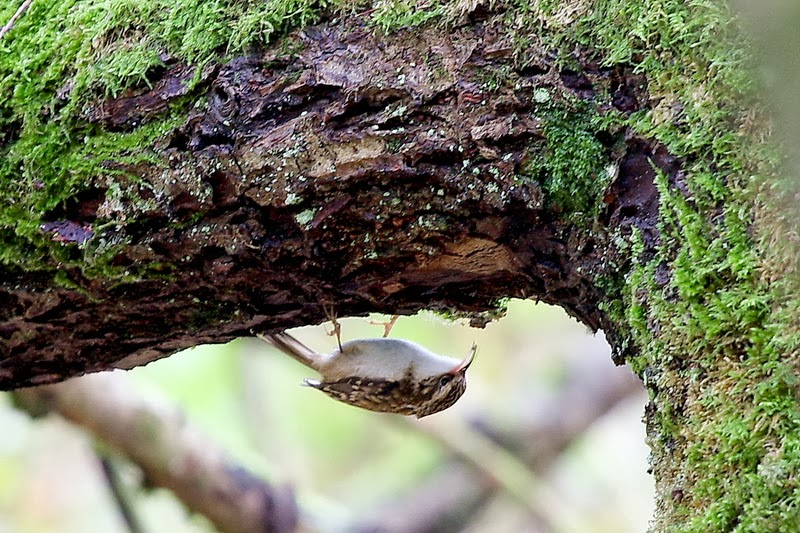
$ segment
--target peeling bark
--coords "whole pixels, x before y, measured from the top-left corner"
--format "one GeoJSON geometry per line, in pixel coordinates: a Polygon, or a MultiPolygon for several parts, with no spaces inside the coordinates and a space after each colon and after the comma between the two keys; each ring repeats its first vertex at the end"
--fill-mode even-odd
{"type": "Polygon", "coordinates": [[[61,268],[61,278],[6,268],[0,275],[0,390],[54,382],[82,373],[140,365],[197,344],[226,342],[255,330],[275,330],[324,320],[323,306],[332,306],[340,317],[374,312],[411,313],[421,309],[456,310],[474,315],[474,326],[505,297],[533,298],[561,306],[593,330],[605,329],[619,361],[628,347],[601,305],[617,297],[599,281],[618,277],[630,259],[616,248],[615,237],[639,230],[648,251],[657,243],[657,196],[654,166],[674,180],[680,177],[680,162],[661,146],[621,128],[596,133],[619,172],[603,196],[601,214],[577,224],[548,200],[538,182],[520,177],[531,154],[546,145],[534,94],[541,89],[556,102],[589,101],[601,112],[629,113],[649,104],[643,81],[624,66],[600,69],[587,54],[577,54],[581,70],[560,70],[543,47],[529,47],[525,64],[515,60],[511,40],[495,19],[446,32],[435,29],[382,36],[352,21],[306,28],[288,36],[277,47],[204,68],[194,86],[195,70],[165,57],[167,68],[152,74],[151,87],[94,104],[84,115],[90,124],[113,131],[133,131],[187,100],[192,103],[187,119],[152,148],[151,162],[105,161],[107,169],[125,172],[99,176],[66,206],[50,214],[42,229],[59,247],[88,242],[118,248],[112,263],[130,276],[88,279],[76,268],[61,268]],[[507,73],[487,89],[486,76],[498,72],[507,73]]]}

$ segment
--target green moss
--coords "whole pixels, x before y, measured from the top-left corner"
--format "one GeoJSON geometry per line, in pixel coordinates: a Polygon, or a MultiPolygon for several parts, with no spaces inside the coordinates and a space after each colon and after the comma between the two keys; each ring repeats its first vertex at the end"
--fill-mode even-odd
{"type": "Polygon", "coordinates": [[[169,117],[150,123],[130,133],[117,133],[86,130],[80,138],[62,124],[55,122],[40,123],[38,130],[21,135],[20,139],[3,152],[0,164],[0,194],[8,203],[0,211],[0,264],[35,270],[57,263],[76,264],[87,268],[96,267],[103,256],[98,253],[98,244],[83,246],[72,244],[53,245],[51,235],[43,233],[40,228],[44,216],[60,206],[79,191],[93,185],[104,187],[105,180],[121,172],[104,166],[104,161],[113,160],[120,163],[153,162],[152,154],[142,149],[179,124],[181,118],[169,117]]]}
{"type": "MultiPolygon", "coordinates": [[[[162,164],[149,149],[155,141],[182,122],[187,110],[180,101],[161,117],[129,133],[111,133],[82,120],[81,114],[90,100],[117,95],[126,88],[148,86],[148,77],[167,55],[197,66],[241,52],[250,45],[267,42],[292,26],[309,23],[330,10],[338,9],[336,3],[326,3],[324,9],[311,0],[275,0],[264,2],[184,1],[175,3],[161,0],[70,2],[35,2],[0,43],[0,130],[6,134],[6,143],[0,149],[0,195],[4,201],[0,211],[0,266],[30,270],[49,270],[58,265],[72,264],[93,275],[112,274],[124,280],[126,272],[108,266],[114,252],[105,245],[55,244],[39,229],[44,217],[86,187],[108,188],[110,194],[127,194],[114,183],[120,172],[105,167],[104,162],[162,164]]],[[[8,19],[16,7],[9,4],[0,9],[4,21],[8,19]]]]}
{"type": "MultiPolygon", "coordinates": [[[[800,436],[800,412],[798,408],[796,379],[786,380],[791,370],[782,362],[788,352],[769,346],[781,335],[780,326],[769,319],[775,298],[770,286],[759,278],[760,253],[747,231],[753,222],[743,215],[752,200],[745,190],[731,188],[719,199],[720,189],[708,183],[708,173],[703,173],[701,181],[691,182],[696,192],[689,200],[681,192],[670,189],[663,177],[658,181],[661,194],[661,228],[665,244],[653,263],[664,262],[670,265],[674,277],[663,290],[656,287],[652,269],[642,264],[631,277],[630,294],[644,294],[647,307],[631,306],[628,317],[647,363],[663,369],[662,382],[691,383],[694,376],[702,376],[703,391],[691,393],[681,410],[674,412],[660,411],[657,420],[664,434],[678,434],[693,445],[683,458],[692,495],[704,511],[676,529],[691,531],[727,531],[740,523],[763,524],[766,515],[777,518],[776,506],[789,513],[767,530],[781,530],[781,524],[797,524],[800,519],[799,500],[785,501],[787,491],[771,491],[757,473],[764,459],[800,436]],[[779,499],[757,505],[757,493],[777,495],[779,499]],[[654,328],[660,332],[655,338],[648,330],[654,328]],[[721,210],[702,206],[724,205],[721,210]]],[[[724,179],[724,174],[716,173],[717,179],[724,179]]],[[[667,389],[660,397],[674,392],[667,389]]]]}
{"type": "Polygon", "coordinates": [[[511,65],[501,65],[494,67],[488,67],[480,71],[480,85],[483,91],[490,93],[494,93],[503,87],[512,85],[520,78],[511,65]]]}
{"type": "Polygon", "coordinates": [[[485,324],[501,319],[507,314],[509,305],[511,301],[509,298],[501,298],[491,303],[492,307],[484,311],[460,311],[456,309],[449,308],[445,309],[430,309],[427,310],[448,321],[469,320],[470,323],[485,324]]]}
{"type": "Polygon", "coordinates": [[[430,1],[406,0],[387,0],[378,3],[371,19],[372,23],[385,32],[389,32],[420,25],[433,19],[439,18],[444,12],[444,3],[438,0],[430,1]]]}
{"type": "MultiPolygon", "coordinates": [[[[731,189],[719,200],[717,188],[700,183],[691,199],[671,188],[660,176],[662,249],[652,263],[637,266],[628,278],[630,299],[626,319],[642,352],[635,363],[636,369],[659,368],[654,404],[659,408],[655,418],[663,439],[673,435],[693,444],[682,457],[689,491],[703,512],[691,514],[685,523],[669,525],[671,529],[690,531],[730,531],[737,523],[743,530],[790,530],[800,519],[798,491],[784,485],[779,488],[759,474],[769,456],[800,440],[800,413],[796,370],[783,361],[787,353],[798,350],[796,340],[782,340],[782,326],[770,314],[775,304],[774,290],[759,277],[760,252],[750,236],[751,221],[745,216],[752,201],[746,190],[731,189]],[[675,392],[666,383],[682,383],[691,390],[681,409],[666,408],[675,392]],[[669,264],[674,275],[665,288],[657,287],[653,265],[663,262],[669,264]],[[702,382],[700,390],[692,390],[696,382],[702,382]],[[700,208],[720,204],[718,209],[700,208]]],[[[800,467],[796,461],[789,466],[800,467]]]]}
{"type": "MultiPolygon", "coordinates": [[[[726,2],[709,0],[629,2],[611,0],[594,2],[590,9],[568,13],[564,2],[539,2],[534,12],[541,25],[553,33],[550,39],[564,50],[572,50],[576,41],[599,51],[603,64],[628,63],[645,76],[656,107],[632,115],[628,124],[644,136],[655,138],[685,161],[684,192],[659,176],[661,246],[656,257],[646,263],[634,252],[635,267],[626,277],[624,321],[640,353],[629,362],[648,384],[656,411],[650,421],[657,432],[656,449],[657,471],[680,470],[683,485],[670,487],[684,493],[683,503],[663,493],[658,529],[676,531],[794,531],[800,520],[800,487],[791,474],[800,468],[800,408],[796,358],[800,350],[796,312],[800,307],[798,282],[790,273],[771,282],[763,276],[765,255],[778,253],[759,247],[758,232],[781,231],[777,228],[754,229],[757,192],[774,174],[774,148],[764,145],[752,121],[755,96],[749,51],[726,2]],[[673,275],[667,282],[656,283],[656,267],[663,263],[673,275]],[[688,449],[668,450],[674,441],[691,443],[688,449]]],[[[630,242],[637,247],[637,235],[630,242]]]]}
{"type": "Polygon", "coordinates": [[[599,115],[593,106],[581,101],[546,101],[534,112],[542,121],[544,143],[531,148],[521,170],[521,175],[540,184],[544,192],[547,206],[556,210],[575,221],[584,220],[582,226],[590,226],[600,206],[602,193],[614,176],[610,173],[610,154],[597,137],[597,132],[602,130],[613,119],[599,115]]]}

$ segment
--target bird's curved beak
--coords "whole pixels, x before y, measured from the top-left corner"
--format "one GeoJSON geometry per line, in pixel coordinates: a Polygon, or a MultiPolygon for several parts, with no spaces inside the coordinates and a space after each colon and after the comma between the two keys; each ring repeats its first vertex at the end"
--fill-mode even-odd
{"type": "Polygon", "coordinates": [[[465,359],[450,371],[451,374],[455,374],[466,371],[472,363],[475,357],[477,350],[477,344],[474,342],[471,348],[465,359]]]}

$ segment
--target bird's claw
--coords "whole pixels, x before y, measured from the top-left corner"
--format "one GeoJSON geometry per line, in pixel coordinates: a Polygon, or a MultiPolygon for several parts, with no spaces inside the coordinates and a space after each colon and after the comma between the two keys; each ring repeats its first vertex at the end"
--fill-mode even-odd
{"type": "Polygon", "coordinates": [[[341,326],[336,319],[335,313],[332,305],[329,310],[323,303],[323,311],[325,312],[326,316],[331,323],[332,327],[331,331],[326,333],[329,336],[336,336],[338,346],[340,352],[342,351],[341,334],[341,326]]]}
{"type": "Polygon", "coordinates": [[[384,326],[384,331],[383,338],[387,338],[399,317],[399,315],[392,315],[389,321],[378,321],[370,320],[369,323],[373,325],[380,325],[384,326]]]}

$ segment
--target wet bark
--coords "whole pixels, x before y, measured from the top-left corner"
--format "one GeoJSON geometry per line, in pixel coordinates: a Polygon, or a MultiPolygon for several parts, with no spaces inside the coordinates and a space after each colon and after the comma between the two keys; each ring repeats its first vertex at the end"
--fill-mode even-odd
{"type": "Polygon", "coordinates": [[[198,344],[222,343],[244,335],[323,321],[326,307],[343,317],[371,312],[408,313],[428,309],[469,313],[477,326],[488,320],[502,297],[533,298],[561,306],[593,330],[604,328],[619,359],[628,348],[616,325],[601,309],[616,298],[613,281],[625,272],[630,257],[616,246],[617,238],[639,228],[647,251],[656,244],[657,191],[653,185],[654,167],[675,178],[681,163],[656,143],[616,126],[595,132],[615,170],[594,214],[569,212],[548,198],[540,183],[523,175],[533,153],[547,155],[547,135],[538,116],[542,94],[568,109],[572,102],[588,102],[601,115],[612,112],[627,114],[648,105],[645,83],[624,65],[599,69],[588,53],[575,53],[578,68],[564,69],[534,39],[521,60],[499,22],[483,21],[449,31],[438,28],[382,36],[352,20],[296,31],[274,47],[222,64],[206,65],[198,77],[195,69],[166,57],[165,68],[151,74],[150,85],[115,99],[97,101],[83,116],[94,128],[130,132],[181,106],[189,110],[184,121],[143,151],[151,154],[147,162],[105,161],[110,176],[100,176],[64,206],[50,213],[41,229],[59,247],[114,246],[113,275],[89,278],[79,268],[53,264],[48,272],[0,267],[0,390],[53,382],[87,372],[136,366],[198,344]]]}

